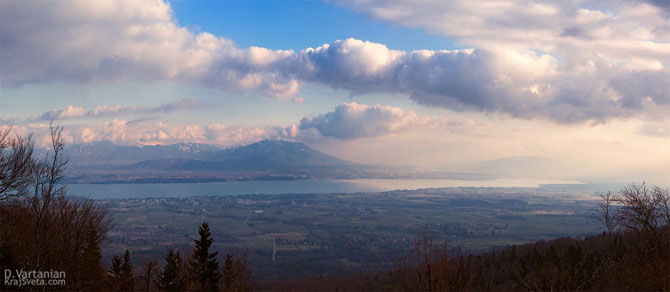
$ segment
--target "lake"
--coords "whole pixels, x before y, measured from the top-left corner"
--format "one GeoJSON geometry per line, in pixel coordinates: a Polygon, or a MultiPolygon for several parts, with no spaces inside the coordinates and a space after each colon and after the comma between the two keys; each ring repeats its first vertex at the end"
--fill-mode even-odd
{"type": "Polygon", "coordinates": [[[242,181],[199,183],[133,184],[74,184],[68,185],[68,194],[95,199],[169,197],[210,196],[229,195],[258,194],[315,193],[343,193],[387,191],[401,189],[412,189],[450,187],[537,187],[541,184],[579,184],[580,182],[574,181],[539,179],[504,179],[473,181],[438,179],[366,179],[344,180],[324,180],[263,181],[242,181]]]}

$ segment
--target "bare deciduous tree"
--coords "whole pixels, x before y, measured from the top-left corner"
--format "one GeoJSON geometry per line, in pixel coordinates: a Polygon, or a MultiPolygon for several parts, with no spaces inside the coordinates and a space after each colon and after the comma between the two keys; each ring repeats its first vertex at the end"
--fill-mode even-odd
{"type": "Polygon", "coordinates": [[[14,138],[10,136],[12,129],[0,130],[0,201],[4,201],[10,198],[22,195],[30,183],[34,167],[33,152],[33,144],[30,136],[23,138],[17,134],[14,138]]]}
{"type": "Polygon", "coordinates": [[[657,206],[659,214],[664,225],[670,225],[670,193],[668,189],[663,189],[657,186],[653,190],[653,196],[657,206]]]}
{"type": "Polygon", "coordinates": [[[662,225],[661,214],[657,199],[649,190],[645,183],[640,185],[632,184],[625,187],[620,191],[616,199],[621,205],[617,212],[617,216],[619,224],[628,230],[641,234],[652,236],[654,240],[660,240],[660,236],[658,228],[662,225]]]}
{"type": "Polygon", "coordinates": [[[253,291],[255,284],[256,284],[254,279],[253,272],[250,267],[248,261],[248,252],[245,251],[243,254],[236,256],[229,254],[225,258],[223,270],[223,277],[221,277],[219,287],[221,287],[223,291],[253,291]]]}
{"type": "MultiPolygon", "coordinates": [[[[619,254],[614,257],[613,267],[626,273],[624,266],[635,266],[635,277],[630,279],[637,285],[645,285],[646,289],[655,290],[670,290],[670,265],[668,259],[670,252],[670,196],[667,189],[657,187],[649,188],[644,182],[641,185],[632,184],[625,187],[611,200],[617,203],[614,218],[621,228],[621,236],[631,238],[629,245],[622,249],[620,244],[619,254]]],[[[602,205],[600,209],[602,215],[602,205]]]]}
{"type": "Polygon", "coordinates": [[[62,137],[63,128],[51,126],[51,150],[42,161],[33,156],[33,145],[30,139],[8,138],[8,134],[3,131],[0,140],[6,152],[0,154],[6,164],[3,175],[14,179],[7,180],[7,187],[3,189],[0,213],[0,252],[4,257],[6,253],[16,259],[14,267],[35,270],[56,270],[63,271],[67,274],[66,290],[98,290],[105,273],[101,265],[101,248],[111,224],[105,209],[98,206],[91,200],[71,199],[65,196],[66,189],[61,181],[64,177],[68,158],[63,155],[64,145],[62,137]]]}
{"type": "Polygon", "coordinates": [[[615,197],[609,191],[605,194],[600,196],[601,200],[598,204],[598,208],[591,210],[595,212],[592,216],[603,224],[606,228],[608,233],[614,232],[619,224],[617,220],[616,211],[613,205],[615,202],[615,197]]]}
{"type": "Polygon", "coordinates": [[[141,291],[155,291],[156,289],[155,281],[157,281],[157,276],[160,270],[156,261],[154,260],[148,260],[141,266],[140,271],[139,278],[142,284],[141,291]]]}

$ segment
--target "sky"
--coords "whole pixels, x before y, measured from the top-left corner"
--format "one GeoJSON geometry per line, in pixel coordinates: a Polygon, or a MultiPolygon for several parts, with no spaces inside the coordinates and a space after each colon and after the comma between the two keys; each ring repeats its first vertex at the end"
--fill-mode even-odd
{"type": "Polygon", "coordinates": [[[0,125],[22,135],[32,134],[39,147],[45,145],[48,122],[65,127],[67,143],[109,142],[132,145],[148,145],[193,142],[232,147],[270,138],[303,142],[323,152],[360,163],[413,166],[452,171],[504,171],[509,175],[594,181],[653,182],[666,185],[670,179],[670,4],[667,0],[491,1],[182,1],[146,0],[112,1],[0,1],[0,125]]]}

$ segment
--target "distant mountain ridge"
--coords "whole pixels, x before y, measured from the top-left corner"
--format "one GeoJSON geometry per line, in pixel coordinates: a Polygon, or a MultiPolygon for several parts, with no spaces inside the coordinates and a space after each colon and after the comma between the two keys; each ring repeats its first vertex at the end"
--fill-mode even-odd
{"type": "Polygon", "coordinates": [[[312,149],[304,143],[279,140],[264,140],[248,145],[223,149],[212,145],[192,143],[183,143],[167,145],[143,146],[118,145],[108,142],[102,142],[72,145],[66,149],[71,161],[70,167],[71,173],[70,182],[77,183],[196,182],[239,180],[260,180],[323,178],[347,178],[374,177],[376,173],[381,173],[378,167],[354,163],[312,149]]]}
{"type": "Polygon", "coordinates": [[[128,166],[129,169],[143,169],[173,171],[289,171],[294,171],[299,168],[323,168],[349,167],[356,168],[358,164],[337,158],[312,149],[303,143],[277,140],[263,140],[253,144],[203,153],[197,158],[186,159],[182,158],[177,158],[146,160],[128,166]]]}
{"type": "Polygon", "coordinates": [[[442,178],[472,180],[491,179],[490,175],[478,173],[464,173],[444,171],[428,171],[407,167],[391,167],[361,164],[338,158],[313,149],[304,143],[281,140],[263,140],[247,145],[223,149],[212,145],[193,143],[181,143],[168,145],[140,146],[117,145],[109,142],[100,142],[85,144],[77,144],[66,147],[66,152],[70,157],[68,182],[73,183],[144,183],[201,182],[247,180],[339,179],[374,178],[442,178]]]}
{"type": "Polygon", "coordinates": [[[77,166],[109,164],[116,165],[133,163],[145,160],[160,159],[171,159],[175,158],[188,159],[202,159],[213,156],[222,149],[213,145],[193,143],[181,143],[166,145],[149,145],[145,146],[131,145],[118,145],[107,141],[103,142],[98,142],[82,144],[76,144],[66,147],[66,152],[70,157],[72,164],[77,166]]]}

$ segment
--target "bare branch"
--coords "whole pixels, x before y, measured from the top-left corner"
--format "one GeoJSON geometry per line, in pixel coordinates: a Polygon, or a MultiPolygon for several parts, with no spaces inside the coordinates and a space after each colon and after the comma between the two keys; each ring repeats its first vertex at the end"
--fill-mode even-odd
{"type": "Polygon", "coordinates": [[[34,147],[30,136],[23,138],[17,134],[16,137],[10,137],[11,129],[0,130],[0,202],[4,201],[10,198],[23,195],[31,181],[31,175],[34,169],[35,163],[33,156],[33,151],[34,147]]]}
{"type": "Polygon", "coordinates": [[[611,233],[615,231],[619,224],[617,218],[613,204],[615,200],[610,191],[605,194],[600,196],[601,200],[598,204],[598,208],[592,210],[593,212],[592,217],[601,222],[607,228],[607,232],[611,233]]]}

